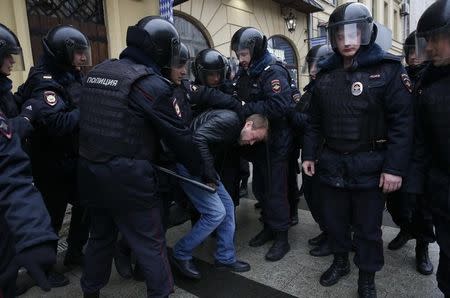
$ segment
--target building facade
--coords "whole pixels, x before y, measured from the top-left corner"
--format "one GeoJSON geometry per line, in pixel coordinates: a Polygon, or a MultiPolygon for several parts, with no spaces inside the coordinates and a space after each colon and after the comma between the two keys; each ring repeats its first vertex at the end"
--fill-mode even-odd
{"type": "MultiPolygon", "coordinates": [[[[309,48],[313,45],[326,42],[326,27],[329,16],[336,6],[350,1],[338,0],[175,0],[174,13],[174,23],[180,33],[182,39],[194,55],[203,48],[215,48],[225,55],[230,56],[230,41],[234,32],[243,26],[252,26],[261,30],[268,38],[269,50],[285,62],[293,77],[301,88],[308,83],[308,76],[300,71],[309,48]],[[287,17],[295,18],[296,24],[295,30],[288,30],[286,22],[287,17]]],[[[72,24],[86,33],[92,42],[93,62],[98,63],[105,59],[117,57],[125,46],[127,26],[134,24],[143,16],[159,14],[159,0],[69,0],[0,0],[2,8],[0,12],[0,22],[11,28],[18,36],[24,52],[25,71],[13,73],[12,77],[15,88],[26,79],[29,68],[36,63],[39,55],[42,51],[40,40],[51,27],[57,24],[72,24]]],[[[359,0],[370,8],[384,35],[392,36],[392,42],[385,47],[394,54],[401,54],[404,37],[400,0],[359,0]]],[[[432,1],[411,1],[410,23],[412,28],[421,13],[432,1]]]]}

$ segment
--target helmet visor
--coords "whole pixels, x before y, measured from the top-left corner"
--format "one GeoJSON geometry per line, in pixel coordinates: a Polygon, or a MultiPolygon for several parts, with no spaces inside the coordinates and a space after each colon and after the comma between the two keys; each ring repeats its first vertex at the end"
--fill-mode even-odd
{"type": "Polygon", "coordinates": [[[228,62],[227,79],[228,79],[232,80],[235,76],[239,69],[239,63],[238,59],[234,56],[232,54],[232,56],[228,58],[228,62]]]}
{"type": "Polygon", "coordinates": [[[372,23],[362,22],[357,23],[341,24],[328,27],[328,34],[329,40],[334,50],[335,49],[340,47],[351,46],[359,46],[368,45],[371,40],[373,25],[372,23]]]}
{"type": "Polygon", "coordinates": [[[72,61],[72,65],[75,67],[92,66],[92,62],[91,47],[89,44],[88,46],[82,45],[75,45],[75,46],[67,48],[67,52],[69,57],[71,57],[72,61]]]}
{"type": "Polygon", "coordinates": [[[169,53],[169,58],[168,65],[165,66],[167,67],[174,68],[179,67],[183,64],[183,60],[187,62],[186,60],[181,57],[181,45],[180,41],[178,37],[175,37],[171,39],[169,53]]]}
{"type": "Polygon", "coordinates": [[[213,70],[208,70],[201,68],[199,70],[199,79],[202,84],[207,86],[210,87],[216,87],[222,84],[223,84],[225,78],[226,72],[226,68],[217,69],[213,70]]]}
{"type": "Polygon", "coordinates": [[[415,46],[415,52],[417,59],[421,63],[430,61],[436,66],[441,66],[450,64],[450,51],[448,50],[450,47],[450,26],[446,26],[436,30],[428,31],[429,32],[416,33],[415,46]]]}
{"type": "Polygon", "coordinates": [[[2,55],[0,63],[1,63],[0,67],[2,67],[3,68],[5,63],[9,63],[9,65],[4,67],[9,67],[8,71],[25,71],[24,62],[22,51],[20,47],[12,47],[4,51],[4,55],[2,55]],[[9,59],[9,61],[6,60],[9,59]]]}

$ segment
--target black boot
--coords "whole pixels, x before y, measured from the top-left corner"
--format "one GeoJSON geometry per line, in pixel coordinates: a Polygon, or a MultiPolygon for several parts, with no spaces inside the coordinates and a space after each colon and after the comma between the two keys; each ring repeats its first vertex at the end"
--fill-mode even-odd
{"type": "Polygon", "coordinates": [[[416,268],[418,272],[424,275],[431,275],[433,272],[433,265],[430,260],[428,252],[428,242],[418,241],[417,240],[415,249],[416,253],[416,268]]]}
{"type": "Polygon", "coordinates": [[[169,255],[169,260],[172,266],[176,268],[180,273],[186,277],[193,279],[200,279],[201,275],[199,271],[193,262],[193,260],[182,260],[176,259],[173,255],[169,255]]]}
{"type": "Polygon", "coordinates": [[[358,285],[358,294],[360,298],[375,298],[377,297],[375,284],[374,280],[375,274],[374,272],[368,272],[360,270],[359,272],[358,285]]]}
{"type": "Polygon", "coordinates": [[[250,240],[249,245],[249,246],[254,247],[258,247],[263,245],[269,241],[274,239],[274,235],[272,231],[269,228],[265,227],[264,228],[264,229],[253,238],[250,240]]]}
{"type": "Polygon", "coordinates": [[[100,297],[99,292],[95,292],[93,293],[83,293],[83,297],[86,298],[98,298],[100,297]]]}
{"type": "Polygon", "coordinates": [[[54,288],[64,287],[70,283],[69,279],[63,274],[53,270],[52,270],[48,272],[47,277],[51,287],[54,288]]]}
{"type": "Polygon", "coordinates": [[[326,241],[319,246],[315,247],[309,252],[311,256],[319,257],[328,256],[332,254],[331,248],[330,247],[328,243],[328,241],[326,241]]]}
{"type": "Polygon", "coordinates": [[[322,245],[326,240],[327,242],[328,237],[326,232],[320,232],[322,233],[317,236],[308,240],[308,243],[309,245],[318,246],[322,245]]]}
{"type": "Polygon", "coordinates": [[[332,264],[327,271],[324,272],[320,278],[320,284],[323,286],[330,286],[336,284],[340,279],[342,277],[350,273],[350,264],[348,258],[348,253],[342,253],[340,254],[335,254],[334,259],[332,264]]]}
{"type": "Polygon", "coordinates": [[[273,244],[265,256],[265,259],[269,261],[277,261],[283,258],[290,250],[290,246],[288,240],[288,231],[278,231],[280,232],[275,232],[275,239],[273,244]]]}
{"type": "Polygon", "coordinates": [[[393,250],[397,250],[404,246],[412,237],[409,233],[401,229],[397,236],[388,244],[388,249],[393,250]]]}

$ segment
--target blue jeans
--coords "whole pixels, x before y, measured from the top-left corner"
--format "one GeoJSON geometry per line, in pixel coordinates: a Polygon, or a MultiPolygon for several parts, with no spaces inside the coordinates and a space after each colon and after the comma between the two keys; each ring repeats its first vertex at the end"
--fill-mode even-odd
{"type": "MultiPolygon", "coordinates": [[[[220,181],[216,193],[210,193],[186,182],[181,182],[181,186],[193,205],[201,215],[200,219],[196,223],[192,228],[190,232],[177,242],[173,249],[175,258],[181,260],[188,260],[192,259],[192,251],[207,238],[213,231],[217,229],[217,242],[215,255],[215,259],[224,264],[230,264],[236,262],[236,256],[234,244],[235,223],[234,206],[232,199],[220,181]]],[[[191,176],[186,168],[180,164],[177,164],[177,170],[178,174],[200,181],[200,178],[191,176]]]]}

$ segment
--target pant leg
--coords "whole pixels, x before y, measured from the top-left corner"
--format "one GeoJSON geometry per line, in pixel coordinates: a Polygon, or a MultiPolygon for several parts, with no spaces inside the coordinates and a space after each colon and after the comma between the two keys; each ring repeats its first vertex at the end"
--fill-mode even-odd
{"type": "Polygon", "coordinates": [[[433,218],[431,210],[429,203],[426,198],[427,194],[425,195],[416,195],[416,204],[415,209],[412,216],[412,226],[413,234],[417,240],[422,242],[433,243],[436,239],[434,231],[433,218]]]}
{"type": "Polygon", "coordinates": [[[266,190],[265,202],[262,204],[264,217],[264,222],[274,231],[287,231],[290,226],[290,211],[288,197],[288,159],[283,159],[279,160],[270,160],[270,167],[267,173],[269,174],[268,181],[266,185],[266,190]]]}
{"type": "Polygon", "coordinates": [[[298,182],[297,177],[298,179],[299,167],[298,161],[299,155],[299,149],[294,149],[291,153],[289,157],[288,166],[288,197],[290,209],[290,214],[293,215],[296,208],[298,208],[298,204],[300,200],[298,182]]]}
{"type": "Polygon", "coordinates": [[[247,186],[248,180],[250,176],[249,162],[243,158],[240,158],[239,161],[239,171],[240,175],[241,185],[245,185],[245,187],[247,186]]]}
{"type": "Polygon", "coordinates": [[[235,226],[235,220],[234,205],[232,200],[230,196],[222,184],[220,183],[217,189],[217,193],[225,209],[225,216],[223,220],[216,229],[217,233],[217,246],[215,255],[215,259],[224,264],[230,264],[236,262],[236,254],[234,242],[235,226]]]}
{"type": "Polygon", "coordinates": [[[336,188],[324,184],[320,184],[320,195],[323,199],[323,217],[326,227],[327,225],[328,239],[331,249],[334,254],[339,253],[348,253],[351,249],[351,245],[350,228],[352,212],[351,198],[351,194],[348,190],[336,188]]]}
{"type": "Polygon", "coordinates": [[[257,201],[261,203],[262,205],[266,201],[265,197],[267,194],[266,189],[268,181],[267,173],[268,169],[267,170],[267,165],[261,162],[255,162],[253,163],[252,180],[252,191],[257,201]]]}
{"type": "Polygon", "coordinates": [[[147,297],[165,297],[172,293],[174,284],[170,266],[168,262],[164,230],[162,225],[161,210],[159,205],[151,209],[131,210],[128,212],[115,212],[113,216],[116,224],[120,232],[130,247],[138,262],[145,278],[147,287],[147,297]]]}
{"type": "Polygon", "coordinates": [[[436,230],[437,242],[439,245],[440,250],[440,254],[439,263],[436,275],[437,280],[439,289],[446,295],[450,295],[450,228],[450,214],[447,216],[437,214],[433,214],[433,218],[436,230]]]}
{"type": "Polygon", "coordinates": [[[86,209],[78,204],[72,206],[71,212],[71,218],[67,240],[68,246],[70,249],[74,249],[80,251],[82,250],[88,239],[89,235],[90,217],[86,213],[86,209]]]}
{"type": "Polygon", "coordinates": [[[110,276],[113,256],[118,232],[113,218],[108,209],[90,208],[91,222],[91,229],[88,242],[85,251],[84,263],[82,276],[80,281],[81,287],[84,293],[93,293],[98,291],[108,283],[110,276]]]}
{"type": "Polygon", "coordinates": [[[311,177],[307,175],[302,173],[302,182],[304,197],[313,218],[319,225],[320,229],[325,232],[326,230],[323,217],[323,204],[322,199],[320,193],[320,183],[318,177],[316,176],[311,177]]]}
{"type": "MultiPolygon", "coordinates": [[[[186,194],[196,209],[201,215],[199,219],[192,228],[190,232],[177,242],[174,247],[174,257],[181,260],[187,260],[192,259],[192,251],[212,233],[222,222],[226,215],[226,210],[217,192],[213,193],[203,190],[189,183],[181,182],[181,185],[186,194]]],[[[184,166],[180,165],[177,165],[177,170],[178,174],[194,179],[200,180],[201,179],[191,176],[184,166]]]]}
{"type": "Polygon", "coordinates": [[[407,232],[412,233],[412,214],[415,204],[415,197],[411,196],[407,193],[399,191],[397,191],[387,195],[386,205],[387,209],[391,216],[395,224],[403,230],[407,232]]]}
{"type": "Polygon", "coordinates": [[[376,188],[371,190],[352,190],[352,219],[353,217],[352,225],[354,233],[353,240],[356,246],[356,252],[354,261],[360,270],[371,272],[380,271],[384,264],[383,248],[382,233],[381,229],[383,213],[385,202],[380,189],[376,188]]]}

